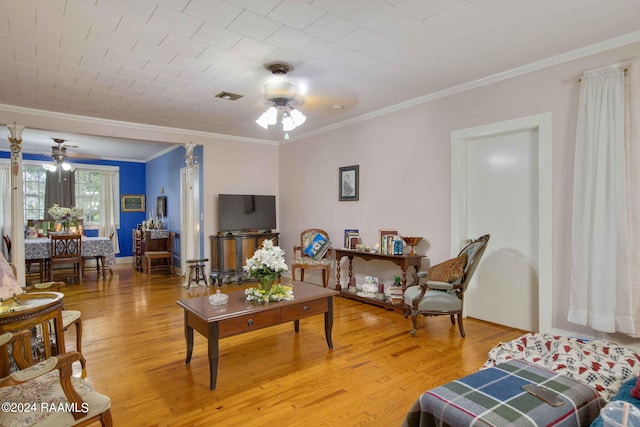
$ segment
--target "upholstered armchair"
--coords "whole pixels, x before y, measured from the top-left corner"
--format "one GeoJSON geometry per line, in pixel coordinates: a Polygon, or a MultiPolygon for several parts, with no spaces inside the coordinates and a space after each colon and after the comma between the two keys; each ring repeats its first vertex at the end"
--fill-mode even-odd
{"type": "Polygon", "coordinates": [[[16,406],[14,411],[10,407],[0,413],[0,426],[50,426],[54,427],[67,426],[84,426],[99,420],[102,426],[112,426],[112,419],[110,409],[111,402],[109,397],[99,393],[88,383],[82,379],[72,376],[72,363],[79,360],[81,356],[78,352],[65,353],[45,360],[32,366],[25,366],[24,349],[22,342],[31,338],[28,329],[14,333],[7,333],[0,335],[0,363],[7,364],[8,346],[11,345],[13,359],[20,369],[1,379],[0,380],[0,401],[16,406]]]}
{"type": "Polygon", "coordinates": [[[457,317],[461,337],[465,337],[462,317],[464,297],[464,293],[483,255],[490,237],[488,234],[471,242],[461,250],[457,257],[433,266],[426,272],[418,272],[418,278],[422,279],[406,289],[404,295],[404,315],[406,319],[411,314],[413,328],[410,335],[415,336],[417,328],[417,317],[421,314],[425,316],[449,315],[453,326],[457,317]]]}
{"type": "Polygon", "coordinates": [[[330,247],[332,243],[330,240],[327,232],[320,229],[314,228],[302,231],[301,236],[301,244],[293,247],[292,279],[296,281],[296,270],[301,269],[301,281],[304,281],[304,274],[306,269],[322,269],[322,274],[323,286],[327,288],[331,269],[331,252],[330,247]]]}

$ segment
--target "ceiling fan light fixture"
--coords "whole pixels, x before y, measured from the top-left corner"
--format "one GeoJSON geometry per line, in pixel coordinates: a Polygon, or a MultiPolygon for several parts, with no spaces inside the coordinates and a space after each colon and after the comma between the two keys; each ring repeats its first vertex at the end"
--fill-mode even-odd
{"type": "Polygon", "coordinates": [[[289,113],[290,112],[285,112],[283,115],[282,121],[283,131],[287,132],[296,128],[296,124],[295,124],[293,119],[289,113]]]}
{"type": "Polygon", "coordinates": [[[56,164],[48,163],[43,163],[42,166],[45,170],[49,171],[54,172],[57,170],[57,166],[56,164]]]}
{"type": "Polygon", "coordinates": [[[273,125],[277,123],[277,113],[278,113],[276,108],[272,106],[259,117],[256,121],[256,123],[267,130],[269,125],[273,125]]]}
{"type": "Polygon", "coordinates": [[[267,130],[269,125],[277,124],[278,114],[282,114],[281,121],[286,138],[288,136],[288,131],[292,130],[301,125],[306,121],[306,116],[301,112],[295,108],[303,104],[303,100],[298,96],[298,89],[296,85],[286,80],[285,76],[292,69],[288,64],[278,63],[264,65],[272,74],[272,80],[264,85],[264,100],[262,105],[270,105],[269,109],[262,114],[256,121],[256,123],[267,130]]]}
{"type": "Polygon", "coordinates": [[[294,123],[295,127],[302,125],[306,120],[306,116],[303,113],[296,109],[291,109],[290,114],[291,117],[294,123]]]}

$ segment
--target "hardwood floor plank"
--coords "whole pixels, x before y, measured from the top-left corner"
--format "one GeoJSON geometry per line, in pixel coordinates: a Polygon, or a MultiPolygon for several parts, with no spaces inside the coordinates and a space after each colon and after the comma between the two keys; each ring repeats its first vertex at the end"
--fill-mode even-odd
{"type": "MultiPolygon", "coordinates": [[[[112,276],[97,281],[91,271],[83,283],[63,287],[66,309],[83,311],[83,353],[87,361],[88,380],[101,392],[111,397],[114,425],[129,426],[243,425],[254,426],[279,424],[289,426],[400,425],[409,407],[425,390],[476,371],[484,362],[490,349],[501,341],[507,341],[522,335],[522,331],[465,318],[466,338],[460,338],[457,326],[452,326],[448,317],[420,318],[417,337],[410,337],[411,321],[382,308],[337,297],[334,301],[333,350],[328,350],[324,334],[323,315],[301,319],[299,335],[295,333],[292,324],[284,324],[221,340],[217,390],[210,391],[206,340],[196,332],[191,365],[185,365],[186,349],[182,311],[176,300],[207,295],[216,291],[199,286],[187,291],[182,285],[184,278],[160,273],[148,275],[133,271],[129,264],[117,265],[112,276]]],[[[75,329],[70,327],[66,341],[68,349],[75,349],[75,329]]],[[[241,285],[225,284],[221,291],[240,289],[241,285]]],[[[79,365],[73,371],[80,374],[79,365]]]]}

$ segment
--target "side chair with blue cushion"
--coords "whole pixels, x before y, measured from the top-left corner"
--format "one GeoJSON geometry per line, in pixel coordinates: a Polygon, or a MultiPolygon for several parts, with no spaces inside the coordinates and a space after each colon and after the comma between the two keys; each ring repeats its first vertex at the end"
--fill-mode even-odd
{"type": "Polygon", "coordinates": [[[306,269],[322,269],[322,275],[323,285],[326,289],[328,285],[331,268],[331,252],[330,247],[332,243],[327,232],[321,229],[314,228],[302,231],[301,236],[301,244],[293,247],[292,279],[296,281],[296,270],[301,269],[301,281],[304,281],[304,274],[306,269]]]}

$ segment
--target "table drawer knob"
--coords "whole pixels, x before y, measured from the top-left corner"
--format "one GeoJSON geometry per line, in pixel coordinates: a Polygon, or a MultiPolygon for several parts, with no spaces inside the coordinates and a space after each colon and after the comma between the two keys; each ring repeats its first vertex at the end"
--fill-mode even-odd
{"type": "Polygon", "coordinates": [[[303,308],[304,311],[306,312],[310,311],[310,307],[305,305],[303,308]]]}
{"type": "Polygon", "coordinates": [[[247,323],[248,326],[253,326],[254,322],[253,319],[249,319],[247,323]]]}

